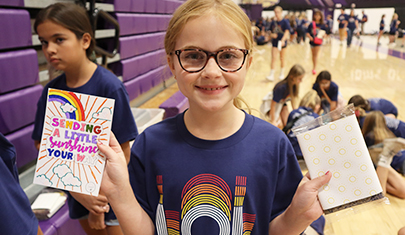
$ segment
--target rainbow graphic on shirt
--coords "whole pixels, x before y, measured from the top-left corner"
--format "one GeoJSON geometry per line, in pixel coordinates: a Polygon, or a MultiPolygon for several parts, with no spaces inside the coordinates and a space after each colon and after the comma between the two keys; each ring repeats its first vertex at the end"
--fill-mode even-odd
{"type": "Polygon", "coordinates": [[[51,89],[50,89],[48,93],[48,102],[56,101],[57,102],[61,103],[61,108],[62,110],[65,114],[67,119],[73,119],[79,121],[83,121],[85,120],[85,116],[83,106],[80,100],[75,94],[76,93],[61,90],[51,89]]]}
{"type": "Polygon", "coordinates": [[[201,174],[194,177],[187,182],[183,188],[181,195],[181,207],[179,211],[168,210],[164,210],[163,185],[163,180],[161,175],[157,175],[157,185],[160,196],[160,198],[156,213],[156,226],[158,235],[191,235],[191,229],[194,222],[201,217],[208,217],[217,222],[221,234],[244,235],[250,234],[254,226],[256,215],[243,212],[243,204],[246,191],[246,187],[247,177],[241,176],[236,176],[235,189],[235,196],[233,197],[231,190],[227,183],[221,178],[212,174],[201,174]]]}

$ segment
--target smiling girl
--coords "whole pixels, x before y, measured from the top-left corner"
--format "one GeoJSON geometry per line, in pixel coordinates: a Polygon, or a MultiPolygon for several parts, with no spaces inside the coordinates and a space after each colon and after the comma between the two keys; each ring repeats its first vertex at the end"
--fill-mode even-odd
{"type": "Polygon", "coordinates": [[[188,98],[190,106],[185,112],[148,128],[137,138],[132,148],[128,174],[124,174],[126,167],[122,153],[113,136],[108,147],[99,143],[100,150],[108,156],[102,183],[102,187],[119,219],[121,227],[126,234],[225,234],[300,234],[316,219],[322,215],[322,209],[317,199],[318,189],[330,180],[331,172],[312,180],[302,176],[291,145],[283,132],[270,124],[247,113],[234,103],[242,89],[247,72],[251,64],[252,37],[249,18],[232,0],[189,0],[177,9],[170,22],[165,39],[165,47],[169,66],[177,80],[180,91],[188,98]]]}

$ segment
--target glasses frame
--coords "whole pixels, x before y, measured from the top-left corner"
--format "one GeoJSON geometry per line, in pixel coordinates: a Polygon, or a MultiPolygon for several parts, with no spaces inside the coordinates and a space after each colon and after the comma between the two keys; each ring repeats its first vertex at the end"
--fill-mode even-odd
{"type": "Polygon", "coordinates": [[[206,66],[208,62],[211,57],[214,57],[215,61],[220,69],[225,72],[236,72],[240,70],[243,66],[246,59],[246,57],[249,53],[249,50],[247,49],[232,48],[228,49],[219,50],[215,52],[211,52],[200,49],[189,49],[175,50],[174,53],[176,54],[180,65],[183,70],[190,73],[196,73],[202,71],[206,66]],[[203,52],[207,55],[207,59],[205,63],[201,69],[194,71],[190,71],[184,68],[181,62],[180,55],[183,51],[199,51],[203,52]],[[221,67],[219,63],[218,62],[218,54],[221,52],[225,51],[230,50],[237,50],[242,51],[244,55],[243,60],[241,65],[238,69],[232,70],[227,70],[221,67]]]}

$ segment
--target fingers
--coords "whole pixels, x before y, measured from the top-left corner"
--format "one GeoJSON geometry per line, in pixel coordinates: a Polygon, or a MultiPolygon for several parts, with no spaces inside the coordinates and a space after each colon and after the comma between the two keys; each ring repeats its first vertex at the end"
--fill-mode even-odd
{"type": "Polygon", "coordinates": [[[324,185],[329,182],[332,176],[332,173],[329,171],[324,175],[311,180],[307,183],[307,187],[316,191],[324,185]]]}
{"type": "MultiPolygon", "coordinates": [[[[117,157],[117,155],[116,151],[114,151],[112,147],[105,145],[102,142],[98,141],[97,146],[102,153],[103,153],[107,160],[111,160],[117,157]]],[[[110,138],[110,143],[113,147],[116,143],[118,143],[114,136],[112,135],[110,138]]]]}
{"type": "Polygon", "coordinates": [[[95,214],[97,214],[108,213],[110,209],[110,206],[107,204],[103,205],[96,205],[91,207],[89,211],[95,214]]]}

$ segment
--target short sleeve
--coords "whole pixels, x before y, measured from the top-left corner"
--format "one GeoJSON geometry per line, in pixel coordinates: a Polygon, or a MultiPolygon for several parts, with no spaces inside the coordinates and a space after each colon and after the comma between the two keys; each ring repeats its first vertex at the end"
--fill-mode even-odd
{"type": "Polygon", "coordinates": [[[338,99],[338,85],[332,82],[331,83],[330,88],[328,94],[331,97],[328,97],[332,100],[330,101],[337,101],[338,99]]]}
{"type": "Polygon", "coordinates": [[[129,98],[127,92],[122,85],[120,88],[113,92],[111,98],[115,99],[114,114],[113,119],[112,130],[120,144],[124,143],[131,140],[135,139],[138,134],[137,128],[131,110],[129,103],[129,98]]]}
{"type": "Polygon", "coordinates": [[[283,20],[283,31],[287,30],[291,31],[291,27],[288,20],[284,19],[286,20],[283,20]]]}
{"type": "Polygon", "coordinates": [[[45,87],[38,101],[34,124],[34,129],[32,133],[32,139],[35,140],[40,141],[41,139],[43,129],[43,125],[46,108],[47,94],[47,87],[45,87]]]}
{"type": "Polygon", "coordinates": [[[317,92],[319,97],[322,97],[323,95],[319,87],[319,84],[318,83],[314,83],[312,89],[316,91],[317,92]]]}
{"type": "Polygon", "coordinates": [[[311,23],[308,25],[307,32],[308,33],[311,35],[313,35],[313,31],[312,33],[313,29],[313,24],[311,23]]]}
{"type": "Polygon", "coordinates": [[[154,222],[155,220],[155,216],[151,205],[149,205],[147,191],[148,191],[145,172],[144,157],[145,136],[142,133],[136,140],[133,145],[131,149],[131,156],[130,161],[128,165],[129,178],[132,189],[135,195],[138,202],[144,210],[154,222]]]}
{"type": "Polygon", "coordinates": [[[286,97],[286,94],[289,94],[285,91],[287,91],[287,86],[281,85],[276,85],[274,89],[273,90],[273,101],[277,102],[278,103],[283,99],[287,98],[286,97]]]}
{"type": "Polygon", "coordinates": [[[290,204],[297,188],[302,178],[302,174],[297,162],[296,158],[295,153],[289,141],[285,135],[280,140],[278,151],[279,161],[279,168],[276,187],[276,192],[273,203],[273,207],[271,211],[271,220],[272,220],[285,211],[285,210],[290,204]]]}

